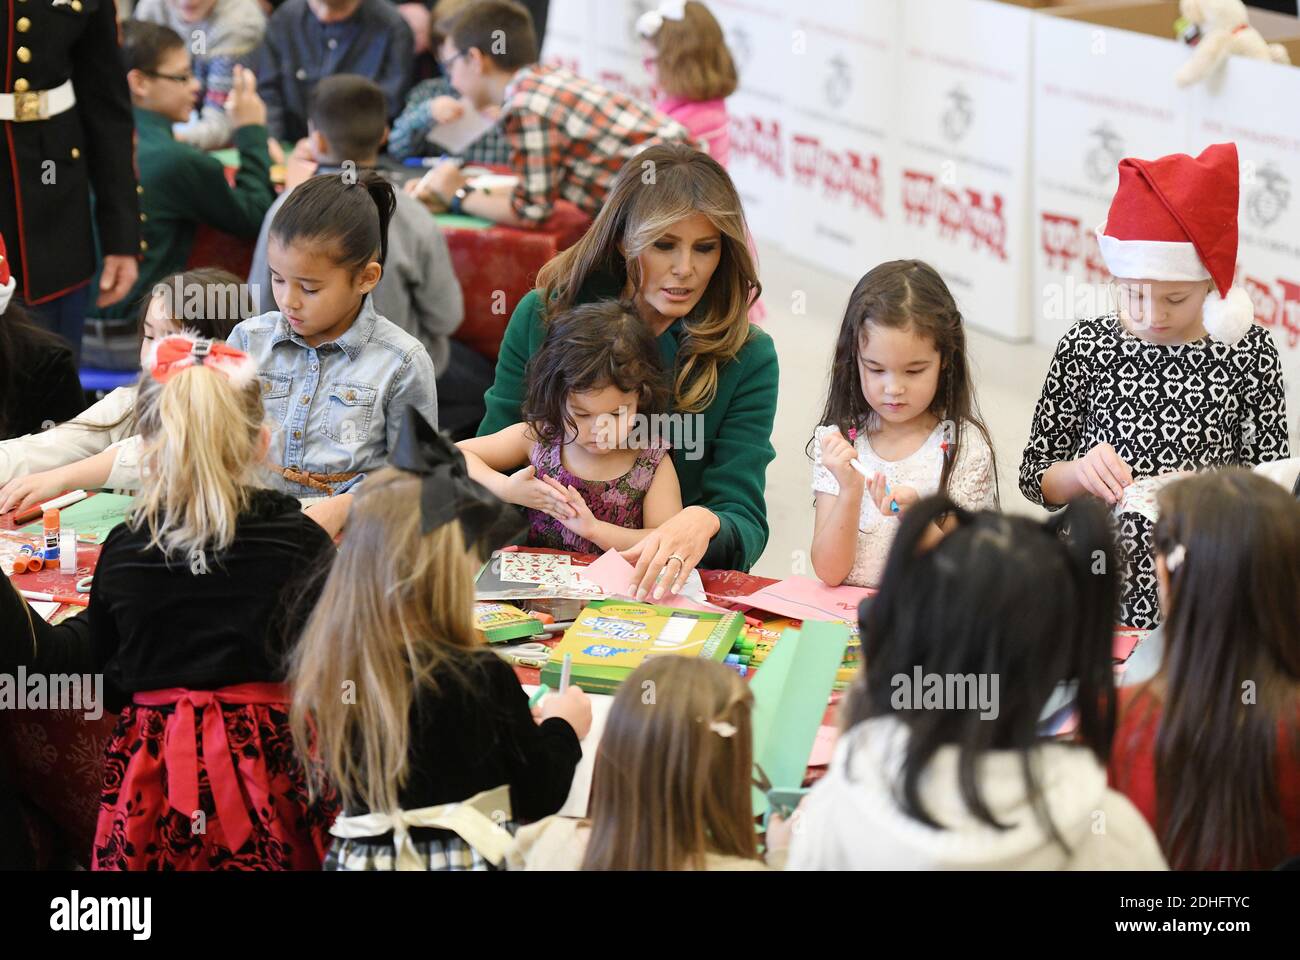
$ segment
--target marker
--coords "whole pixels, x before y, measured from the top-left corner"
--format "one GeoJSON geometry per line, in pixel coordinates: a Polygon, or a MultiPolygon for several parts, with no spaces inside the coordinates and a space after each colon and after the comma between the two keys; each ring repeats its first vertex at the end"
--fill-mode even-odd
{"type": "Polygon", "coordinates": [[[20,590],[18,594],[30,601],[53,602],[83,606],[89,606],[89,600],[88,596],[62,594],[20,590]]]}
{"type": "Polygon", "coordinates": [[[571,620],[544,624],[543,632],[548,633],[563,632],[573,625],[575,621],[571,620]]]}
{"type": "Polygon", "coordinates": [[[79,489],[28,509],[14,517],[15,525],[23,525],[41,518],[46,510],[62,508],[88,498],[88,492],[79,489]]]}
{"type": "Polygon", "coordinates": [[[565,653],[562,662],[561,676],[559,692],[563,694],[567,691],[570,682],[572,666],[572,653],[565,653]]]}
{"type": "Polygon", "coordinates": [[[550,688],[545,684],[541,684],[528,701],[530,709],[536,706],[546,694],[551,693],[550,688]]]}

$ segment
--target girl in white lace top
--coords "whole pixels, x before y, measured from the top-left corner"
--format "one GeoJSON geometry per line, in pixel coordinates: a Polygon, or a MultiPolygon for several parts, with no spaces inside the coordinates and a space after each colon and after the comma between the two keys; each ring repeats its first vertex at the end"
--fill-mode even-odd
{"type": "MultiPolygon", "coordinates": [[[[997,507],[996,467],[989,433],[979,415],[967,361],[963,321],[954,299],[938,273],[926,263],[913,260],[884,263],[862,277],[851,295],[837,343],[825,409],[811,444],[816,512],[811,561],[818,576],[829,585],[875,586],[879,581],[902,514],[921,498],[942,491],[964,508],[976,510],[997,507]]],[[[933,536],[939,537],[947,520],[934,524],[933,536]]]]}

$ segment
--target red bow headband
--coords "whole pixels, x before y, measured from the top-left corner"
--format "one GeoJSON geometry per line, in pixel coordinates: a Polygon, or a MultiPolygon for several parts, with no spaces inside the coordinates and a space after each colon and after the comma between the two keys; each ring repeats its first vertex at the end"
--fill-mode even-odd
{"type": "Polygon", "coordinates": [[[193,366],[201,365],[222,373],[234,386],[243,387],[250,383],[256,375],[256,366],[249,355],[220,341],[199,337],[186,333],[168,335],[156,345],[150,365],[151,377],[160,383],[165,383],[180,372],[193,366]]]}

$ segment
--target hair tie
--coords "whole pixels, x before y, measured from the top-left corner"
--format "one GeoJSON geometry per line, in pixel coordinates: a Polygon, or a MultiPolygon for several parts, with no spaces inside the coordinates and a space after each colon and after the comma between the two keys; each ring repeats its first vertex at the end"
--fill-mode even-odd
{"type": "Polygon", "coordinates": [[[236,387],[242,388],[248,386],[256,376],[256,365],[249,355],[220,341],[201,337],[188,331],[167,336],[157,343],[149,360],[150,375],[157,382],[165,384],[182,371],[194,366],[204,366],[221,374],[236,387]]]}
{"type": "Polygon", "coordinates": [[[658,8],[645,12],[636,20],[635,29],[640,36],[647,38],[653,38],[661,28],[665,19],[680,21],[684,19],[685,13],[685,0],[663,0],[658,8]]]}
{"type": "Polygon", "coordinates": [[[709,723],[710,729],[720,737],[728,739],[734,736],[737,732],[737,728],[732,724],[726,721],[714,720],[709,723]]]}
{"type": "Polygon", "coordinates": [[[1170,573],[1174,572],[1180,567],[1184,560],[1186,555],[1186,550],[1183,544],[1176,544],[1165,556],[1166,567],[1170,573]]]}

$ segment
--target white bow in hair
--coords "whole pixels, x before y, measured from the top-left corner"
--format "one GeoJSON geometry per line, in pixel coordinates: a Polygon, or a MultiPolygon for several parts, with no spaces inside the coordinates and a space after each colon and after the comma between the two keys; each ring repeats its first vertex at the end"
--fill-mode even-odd
{"type": "Polygon", "coordinates": [[[684,20],[686,0],[664,0],[657,9],[647,11],[637,19],[635,27],[637,33],[642,37],[651,38],[655,36],[661,28],[665,19],[678,20],[684,20]]]}

